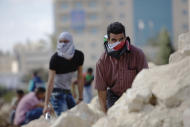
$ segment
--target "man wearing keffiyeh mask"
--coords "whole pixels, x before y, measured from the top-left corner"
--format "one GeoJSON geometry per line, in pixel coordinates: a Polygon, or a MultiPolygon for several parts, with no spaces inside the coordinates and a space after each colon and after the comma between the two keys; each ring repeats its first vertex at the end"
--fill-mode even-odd
{"type": "Polygon", "coordinates": [[[57,51],[58,55],[65,58],[66,59],[70,59],[74,56],[75,50],[75,48],[73,42],[72,36],[71,34],[67,32],[62,32],[64,33],[61,33],[58,39],[57,44],[57,51]]]}
{"type": "Polygon", "coordinates": [[[45,101],[44,113],[51,112],[51,110],[48,106],[50,100],[56,114],[57,114],[58,117],[60,114],[68,109],[70,109],[76,105],[76,103],[73,97],[71,93],[71,80],[74,73],[76,70],[78,73],[78,90],[79,96],[77,104],[78,103],[80,103],[83,99],[83,80],[82,67],[84,60],[84,54],[80,51],[76,49],[75,49],[72,36],[71,34],[67,32],[62,32],[58,38],[57,43],[57,48],[56,52],[51,58],[49,66],[49,72],[48,85],[46,94],[45,101]]]}
{"type": "Polygon", "coordinates": [[[107,112],[108,109],[121,97],[123,93],[127,91],[127,89],[131,88],[132,84],[133,81],[137,74],[143,69],[148,67],[145,55],[144,55],[143,51],[130,43],[130,38],[126,36],[125,32],[125,28],[124,25],[119,22],[114,22],[107,26],[107,36],[104,37],[104,43],[105,51],[99,59],[96,65],[95,86],[98,92],[99,101],[101,106],[102,111],[107,112]]]}

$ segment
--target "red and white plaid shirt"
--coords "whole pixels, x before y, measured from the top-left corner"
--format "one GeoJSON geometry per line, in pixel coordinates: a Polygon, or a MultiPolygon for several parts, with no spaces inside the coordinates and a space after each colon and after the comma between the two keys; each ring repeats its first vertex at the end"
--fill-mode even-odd
{"type": "Polygon", "coordinates": [[[121,56],[119,60],[107,55],[107,53],[105,53],[101,56],[96,65],[95,84],[95,88],[98,90],[107,90],[107,88],[110,88],[113,93],[119,96],[120,96],[129,88],[131,88],[132,84],[133,81],[137,74],[144,68],[148,68],[148,65],[144,54],[142,50],[132,45],[131,46],[130,53],[126,53],[122,56],[121,56]]]}

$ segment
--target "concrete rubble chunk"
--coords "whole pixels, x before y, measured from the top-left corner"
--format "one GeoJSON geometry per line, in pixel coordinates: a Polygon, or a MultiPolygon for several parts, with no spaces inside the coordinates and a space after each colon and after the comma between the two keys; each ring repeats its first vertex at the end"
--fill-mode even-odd
{"type": "Polygon", "coordinates": [[[151,69],[142,71],[136,78],[133,83],[133,88],[138,88],[149,87],[150,89],[157,99],[159,104],[164,105],[167,107],[173,107],[177,106],[188,97],[188,93],[190,89],[189,90],[190,85],[189,81],[190,77],[189,73],[190,71],[190,66],[186,66],[190,64],[190,57],[188,58],[183,60],[179,62],[174,64],[170,64],[161,66],[151,69]]]}
{"type": "Polygon", "coordinates": [[[88,105],[83,102],[81,102],[81,103],[72,109],[61,114],[61,115],[54,123],[51,127],[88,127],[95,123],[101,116],[102,118],[103,112],[102,114],[98,112],[95,111],[97,110],[92,110],[88,105]]]}
{"type": "Polygon", "coordinates": [[[148,103],[150,99],[152,96],[152,95],[151,91],[147,88],[142,88],[144,89],[131,89],[127,90],[126,100],[129,112],[137,111],[137,112],[141,110],[143,108],[144,104],[148,103]]]}
{"type": "Polygon", "coordinates": [[[178,50],[171,55],[169,59],[169,63],[174,63],[180,61],[186,57],[190,56],[190,31],[189,33],[185,33],[180,35],[178,39],[179,41],[178,46],[178,50]]]}
{"type": "Polygon", "coordinates": [[[184,127],[190,127],[190,119],[189,121],[190,115],[190,108],[188,108],[184,111],[183,116],[183,123],[184,127]]]}
{"type": "Polygon", "coordinates": [[[156,64],[152,62],[148,62],[148,67],[151,68],[155,67],[156,65],[156,64]]]}
{"type": "Polygon", "coordinates": [[[41,116],[39,119],[31,121],[31,122],[23,126],[24,127],[50,127],[50,126],[53,121],[49,121],[45,120],[44,116],[41,116]]]}
{"type": "Polygon", "coordinates": [[[92,100],[90,104],[88,104],[89,108],[90,108],[94,111],[95,111],[99,114],[104,115],[102,111],[101,110],[98,98],[98,96],[95,96],[92,100]]]}
{"type": "Polygon", "coordinates": [[[179,34],[178,43],[178,50],[181,51],[186,50],[190,50],[190,32],[186,33],[184,33],[180,35],[179,34]]]}

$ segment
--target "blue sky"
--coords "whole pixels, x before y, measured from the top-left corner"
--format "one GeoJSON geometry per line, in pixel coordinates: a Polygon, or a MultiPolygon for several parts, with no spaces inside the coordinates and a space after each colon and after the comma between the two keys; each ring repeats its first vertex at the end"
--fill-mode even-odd
{"type": "Polygon", "coordinates": [[[53,33],[53,13],[52,0],[0,0],[0,50],[7,51],[11,51],[14,44],[18,42],[26,42],[27,39],[33,40],[33,41],[45,38],[47,38],[46,35],[49,34],[53,33]]]}

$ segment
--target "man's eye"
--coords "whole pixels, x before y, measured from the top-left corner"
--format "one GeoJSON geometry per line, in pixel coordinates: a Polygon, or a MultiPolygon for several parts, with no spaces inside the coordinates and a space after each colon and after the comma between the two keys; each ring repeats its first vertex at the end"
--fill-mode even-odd
{"type": "Polygon", "coordinates": [[[123,41],[124,39],[125,38],[121,38],[120,41],[123,41]]]}

